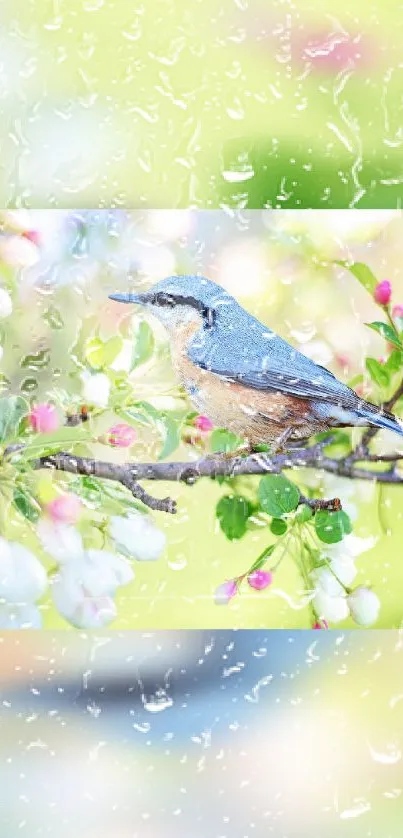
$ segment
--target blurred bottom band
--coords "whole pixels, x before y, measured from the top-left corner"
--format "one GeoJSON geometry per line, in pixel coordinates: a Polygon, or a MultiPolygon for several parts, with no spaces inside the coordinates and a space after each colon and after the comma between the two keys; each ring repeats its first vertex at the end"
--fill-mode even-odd
{"type": "Polygon", "coordinates": [[[0,813],[1,837],[48,835],[60,838],[172,838],[250,838],[270,835],[287,838],[400,837],[403,817],[403,637],[399,632],[253,631],[174,631],[91,634],[11,632],[0,636],[1,732],[0,785],[3,801],[0,813]]]}

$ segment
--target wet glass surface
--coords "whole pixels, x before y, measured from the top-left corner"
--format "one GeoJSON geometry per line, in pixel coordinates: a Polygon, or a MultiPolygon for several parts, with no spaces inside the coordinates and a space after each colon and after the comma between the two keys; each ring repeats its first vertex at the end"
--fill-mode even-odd
{"type": "MultiPolygon", "coordinates": [[[[312,576],[300,563],[305,550],[322,550],[345,585],[373,586],[376,626],[399,628],[402,620],[400,547],[402,523],[399,487],[343,477],[317,467],[295,469],[287,473],[310,498],[340,498],[345,518],[335,518],[344,531],[327,533],[328,520],[307,524],[303,551],[292,527],[298,495],[295,485],[285,484],[292,504],[275,508],[257,474],[220,482],[206,477],[190,486],[176,480],[139,481],[157,500],[168,496],[177,502],[177,515],[146,508],[119,482],[30,467],[31,459],[63,448],[83,457],[115,464],[148,462],[161,469],[175,461],[191,464],[234,441],[195,409],[172,364],[169,334],[150,310],[108,300],[110,292],[142,291],[173,272],[203,274],[227,291],[251,314],[313,362],[326,367],[363,397],[379,404],[398,388],[401,362],[398,330],[383,337],[375,327],[386,312],[344,263],[360,264],[392,299],[388,311],[399,329],[403,287],[400,275],[402,224],[401,211],[274,211],[237,213],[185,211],[3,211],[0,244],[1,289],[2,447],[23,443],[24,451],[2,467],[3,538],[31,550],[30,587],[21,591],[3,579],[1,619],[3,627],[34,626],[61,627],[111,624],[114,628],[247,627],[306,628],[315,623],[311,600],[318,585],[332,595],[340,591],[339,582],[318,566],[312,576]],[[95,610],[71,613],[66,585],[53,589],[53,577],[65,561],[81,567],[85,549],[101,551],[90,566],[114,574],[95,610]],[[217,606],[217,589],[234,579],[240,582],[239,594],[223,607],[217,606]],[[273,544],[277,551],[249,585],[250,566],[273,544]],[[70,524],[62,556],[60,530],[53,538],[51,525],[70,524]],[[140,510],[143,516],[130,523],[122,533],[122,516],[140,510]]],[[[399,450],[399,437],[391,430],[385,430],[371,445],[387,457],[399,450]]],[[[334,457],[346,456],[346,444],[357,444],[362,430],[356,428],[328,451],[334,457]]],[[[351,628],[354,624],[339,596],[325,620],[333,624],[348,617],[351,628]]],[[[395,463],[395,480],[400,481],[399,461],[395,463]]],[[[9,547],[3,541],[5,569],[9,547]]]]}
{"type": "Polygon", "coordinates": [[[0,817],[2,833],[10,838],[22,835],[93,836],[199,836],[249,838],[253,836],[356,838],[400,838],[402,811],[402,641],[398,632],[341,633],[209,631],[78,635],[68,640],[63,632],[1,637],[0,775],[3,799],[0,817]]]}
{"type": "Polygon", "coordinates": [[[2,157],[0,169],[0,202],[3,206],[58,207],[88,206],[229,207],[397,207],[401,203],[402,19],[399,3],[332,2],[265,2],[261,0],[193,0],[185,5],[172,0],[159,3],[116,4],[112,0],[60,1],[3,0],[1,11],[1,62],[0,95],[2,157]]]}

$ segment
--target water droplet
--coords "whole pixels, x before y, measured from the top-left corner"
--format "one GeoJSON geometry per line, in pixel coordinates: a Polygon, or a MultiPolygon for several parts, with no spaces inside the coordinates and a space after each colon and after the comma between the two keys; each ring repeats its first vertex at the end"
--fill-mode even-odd
{"type": "Polygon", "coordinates": [[[45,349],[47,350],[42,350],[35,354],[28,355],[21,359],[20,364],[21,368],[28,368],[34,370],[46,368],[49,364],[50,358],[50,349],[45,349]]]}
{"type": "Polygon", "coordinates": [[[185,554],[177,554],[175,560],[169,560],[168,562],[168,566],[173,570],[180,570],[184,569],[187,565],[187,559],[185,554]]]}
{"type": "Polygon", "coordinates": [[[45,312],[43,318],[48,324],[52,329],[62,329],[64,326],[64,322],[60,312],[55,306],[49,306],[45,312]]]}
{"type": "Polygon", "coordinates": [[[173,705],[173,701],[167,694],[164,689],[158,689],[154,695],[148,697],[144,696],[142,698],[143,705],[146,710],[152,713],[156,713],[160,712],[169,708],[173,705]]]}
{"type": "Polygon", "coordinates": [[[29,394],[35,391],[38,387],[38,383],[36,379],[32,378],[26,378],[21,384],[20,386],[21,392],[25,394],[29,394]]]}

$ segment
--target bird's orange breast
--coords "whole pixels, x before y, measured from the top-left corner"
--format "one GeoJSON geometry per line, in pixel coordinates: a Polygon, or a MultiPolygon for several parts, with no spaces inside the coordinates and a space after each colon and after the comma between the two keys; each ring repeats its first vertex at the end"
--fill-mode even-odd
{"type": "Polygon", "coordinates": [[[191,322],[178,329],[172,339],[172,360],[179,377],[197,410],[209,417],[217,427],[224,427],[253,444],[276,440],[286,428],[294,428],[293,437],[304,438],[325,429],[312,414],[310,400],[271,390],[257,390],[236,382],[227,380],[221,376],[199,367],[188,358],[187,349],[192,336],[201,326],[197,323],[191,322]]]}

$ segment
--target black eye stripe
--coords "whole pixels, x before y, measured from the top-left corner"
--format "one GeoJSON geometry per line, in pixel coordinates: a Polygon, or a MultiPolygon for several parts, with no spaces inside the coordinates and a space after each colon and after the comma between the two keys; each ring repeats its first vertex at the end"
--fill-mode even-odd
{"type": "Polygon", "coordinates": [[[214,325],[216,317],[216,311],[213,309],[206,306],[200,301],[197,300],[193,297],[174,294],[170,294],[165,292],[160,292],[155,294],[152,300],[153,304],[172,308],[176,305],[188,305],[200,312],[204,319],[206,328],[210,328],[214,325]]]}

